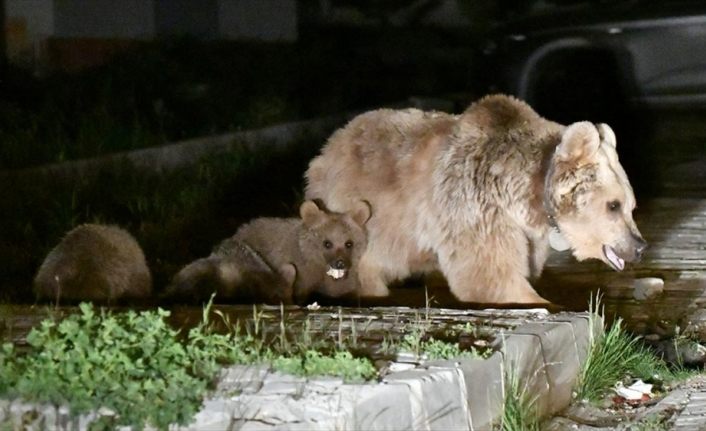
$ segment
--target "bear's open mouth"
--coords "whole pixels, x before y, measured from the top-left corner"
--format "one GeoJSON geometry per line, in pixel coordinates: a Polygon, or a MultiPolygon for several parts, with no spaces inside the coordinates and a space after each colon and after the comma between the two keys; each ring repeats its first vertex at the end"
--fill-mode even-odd
{"type": "Polygon", "coordinates": [[[326,273],[326,275],[327,275],[336,280],[337,280],[341,279],[345,277],[347,272],[345,269],[338,269],[331,267],[329,267],[326,273]]]}
{"type": "Polygon", "coordinates": [[[615,271],[621,271],[625,268],[625,263],[624,259],[620,258],[617,254],[614,248],[608,245],[603,245],[602,249],[605,257],[615,271]]]}

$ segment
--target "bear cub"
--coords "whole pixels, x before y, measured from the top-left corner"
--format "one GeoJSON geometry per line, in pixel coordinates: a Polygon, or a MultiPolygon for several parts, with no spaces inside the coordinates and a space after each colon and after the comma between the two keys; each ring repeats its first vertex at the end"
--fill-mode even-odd
{"type": "Polygon", "coordinates": [[[38,300],[65,301],[70,302],[87,301],[109,303],[149,297],[152,289],[152,280],[143,251],[130,233],[116,226],[93,224],[83,224],[68,232],[56,247],[50,251],[36,274],[33,285],[34,292],[38,300]]]}
{"type": "Polygon", "coordinates": [[[214,249],[210,256],[196,260],[178,272],[164,294],[168,298],[191,298],[197,300],[207,299],[214,291],[219,299],[273,303],[304,303],[310,295],[316,293],[331,297],[339,297],[357,291],[358,283],[356,268],[361,255],[367,246],[365,224],[370,217],[370,209],[367,203],[360,202],[350,212],[344,213],[331,212],[321,209],[312,201],[305,201],[300,208],[300,218],[257,218],[240,227],[232,237],[225,240],[214,249]]]}

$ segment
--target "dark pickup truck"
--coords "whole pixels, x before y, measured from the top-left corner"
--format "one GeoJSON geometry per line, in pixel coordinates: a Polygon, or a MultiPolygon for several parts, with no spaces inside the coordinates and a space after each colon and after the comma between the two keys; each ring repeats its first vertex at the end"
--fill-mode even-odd
{"type": "Polygon", "coordinates": [[[570,6],[557,7],[505,23],[495,33],[485,48],[487,66],[491,69],[484,75],[492,77],[491,87],[515,95],[527,101],[542,114],[558,121],[581,119],[604,121],[620,110],[640,108],[706,107],[706,1],[635,0],[619,1],[587,1],[570,6]]]}

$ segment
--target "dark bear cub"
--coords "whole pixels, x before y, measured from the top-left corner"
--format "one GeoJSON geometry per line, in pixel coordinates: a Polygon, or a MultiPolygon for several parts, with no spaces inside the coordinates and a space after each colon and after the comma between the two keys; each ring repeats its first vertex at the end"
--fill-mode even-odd
{"type": "Polygon", "coordinates": [[[33,285],[34,292],[38,300],[64,301],[69,302],[88,301],[106,303],[120,302],[149,297],[152,289],[152,278],[143,252],[136,240],[126,231],[116,226],[93,224],[83,224],[68,232],[58,245],[50,251],[36,274],[33,285]]]}

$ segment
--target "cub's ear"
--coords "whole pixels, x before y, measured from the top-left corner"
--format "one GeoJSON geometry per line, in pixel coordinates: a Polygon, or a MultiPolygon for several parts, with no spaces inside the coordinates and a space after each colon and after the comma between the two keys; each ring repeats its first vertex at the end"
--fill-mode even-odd
{"type": "Polygon", "coordinates": [[[556,150],[556,156],[560,161],[581,164],[589,160],[597,151],[600,144],[600,138],[599,133],[595,126],[589,122],[578,122],[570,125],[564,132],[560,143],[556,150]]]}
{"type": "Polygon", "coordinates": [[[362,227],[367,223],[371,216],[371,209],[369,203],[366,201],[359,201],[354,208],[350,212],[352,218],[355,223],[362,227]]]}
{"type": "Polygon", "coordinates": [[[605,143],[608,144],[614,148],[616,148],[617,144],[616,136],[614,132],[610,126],[604,123],[601,123],[596,126],[600,137],[601,143],[605,143]]]}
{"type": "Polygon", "coordinates": [[[320,222],[327,214],[322,210],[312,201],[304,201],[300,207],[300,217],[302,218],[304,225],[308,226],[312,226],[320,222]]]}

